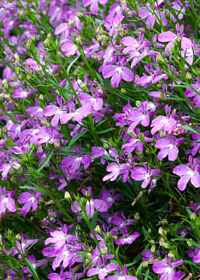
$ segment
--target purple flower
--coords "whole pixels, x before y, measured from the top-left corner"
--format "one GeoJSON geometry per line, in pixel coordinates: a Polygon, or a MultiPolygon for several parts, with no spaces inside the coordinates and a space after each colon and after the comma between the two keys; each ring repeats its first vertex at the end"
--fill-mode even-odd
{"type": "Polygon", "coordinates": [[[21,259],[22,259],[22,258],[18,251],[20,251],[20,252],[24,254],[26,253],[26,249],[28,248],[32,245],[37,243],[38,241],[38,239],[27,239],[22,235],[20,235],[21,239],[20,241],[16,241],[16,247],[19,249],[17,250],[15,247],[12,251],[12,255],[14,255],[18,254],[18,258],[21,259]]]}
{"type": "Polygon", "coordinates": [[[109,1],[107,0],[83,0],[83,7],[85,7],[90,6],[90,10],[92,14],[97,14],[98,12],[98,2],[103,5],[104,5],[109,1]]]}
{"type": "Polygon", "coordinates": [[[171,161],[175,161],[178,155],[179,151],[177,146],[184,141],[184,138],[176,139],[175,137],[171,136],[167,138],[161,138],[156,141],[155,147],[160,149],[160,150],[157,156],[158,156],[158,159],[161,160],[166,157],[168,156],[168,159],[171,161]]]}
{"type": "Polygon", "coordinates": [[[181,260],[175,262],[171,262],[170,258],[167,257],[166,259],[166,263],[165,261],[158,261],[153,264],[153,269],[154,273],[159,274],[161,275],[160,280],[177,280],[181,279],[184,275],[184,272],[180,271],[179,272],[175,272],[174,268],[175,268],[183,264],[183,261],[181,260]]]}
{"type": "Polygon", "coordinates": [[[125,229],[127,226],[135,224],[137,221],[133,219],[127,219],[124,214],[123,211],[118,211],[114,213],[113,216],[109,222],[110,223],[112,224],[117,228],[121,230],[121,229],[125,229]]]}
{"type": "Polygon", "coordinates": [[[120,273],[110,276],[109,276],[105,279],[110,280],[136,280],[138,279],[134,276],[127,275],[127,266],[124,266],[124,271],[120,271],[120,267],[118,267],[118,272],[120,273]]]}
{"type": "Polygon", "coordinates": [[[127,117],[127,119],[130,123],[129,130],[133,131],[135,129],[137,125],[141,124],[142,126],[147,127],[150,123],[150,116],[154,115],[155,113],[156,107],[154,103],[147,101],[143,101],[145,102],[141,102],[139,108],[133,108],[129,113],[127,117]]]}
{"type": "Polygon", "coordinates": [[[111,79],[111,83],[114,88],[116,88],[118,87],[121,80],[125,80],[125,81],[129,82],[133,81],[134,77],[134,75],[132,71],[128,68],[123,66],[113,65],[106,65],[103,69],[102,73],[104,78],[108,78],[112,77],[111,79]]]}
{"type": "Polygon", "coordinates": [[[123,237],[116,239],[116,244],[118,245],[131,244],[141,235],[137,232],[134,232],[134,233],[130,235],[126,234],[123,235],[123,237]]]}
{"type": "MultiPolygon", "coordinates": [[[[151,181],[152,177],[157,176],[160,172],[160,170],[158,169],[149,169],[151,168],[147,165],[143,166],[145,167],[136,166],[132,171],[131,169],[131,175],[132,179],[136,180],[137,181],[143,181],[141,186],[142,188],[146,188],[151,181]]],[[[151,189],[151,184],[150,187],[151,189]]]]}
{"type": "Polygon", "coordinates": [[[142,255],[142,260],[143,262],[155,259],[155,255],[152,253],[150,249],[148,249],[144,251],[140,254],[142,255]]]}
{"type": "Polygon", "coordinates": [[[74,173],[81,165],[82,164],[85,170],[86,169],[88,168],[92,161],[92,157],[91,156],[86,154],[86,155],[79,154],[78,156],[68,156],[63,159],[61,163],[61,167],[64,172],[65,172],[65,169],[68,169],[70,173],[74,173]]]}
{"type": "Polygon", "coordinates": [[[24,192],[18,197],[18,201],[20,204],[24,204],[24,206],[22,208],[22,214],[25,215],[29,212],[32,207],[33,212],[34,211],[37,209],[38,205],[39,197],[41,197],[43,194],[40,192],[24,192]]]}
{"type": "Polygon", "coordinates": [[[178,182],[178,186],[179,190],[184,191],[189,181],[190,181],[192,185],[196,188],[199,188],[200,186],[200,180],[199,165],[196,164],[196,159],[192,159],[191,155],[189,158],[189,162],[186,166],[186,164],[181,164],[177,166],[173,169],[173,173],[181,177],[178,182]]]}
{"type": "Polygon", "coordinates": [[[112,207],[113,203],[114,205],[115,200],[119,200],[123,198],[123,195],[119,194],[115,194],[115,190],[111,190],[109,191],[105,189],[104,188],[100,194],[100,199],[104,201],[105,201],[108,207],[108,208],[112,207]]]}
{"type": "Polygon", "coordinates": [[[195,246],[194,251],[190,250],[188,250],[188,254],[192,259],[193,257],[193,262],[198,263],[200,263],[200,247],[196,247],[195,246]]]}
{"type": "Polygon", "coordinates": [[[19,89],[15,89],[13,94],[12,97],[13,98],[26,98],[31,94],[35,93],[37,91],[35,90],[25,90],[21,88],[17,88],[19,89]]]}
{"type": "Polygon", "coordinates": [[[154,134],[158,131],[162,129],[170,134],[173,132],[176,127],[177,122],[175,114],[175,111],[172,112],[172,114],[170,114],[170,106],[167,105],[165,109],[166,113],[167,116],[164,116],[160,115],[154,119],[153,120],[151,124],[151,127],[153,127],[151,131],[152,134],[154,134]]]}
{"type": "Polygon", "coordinates": [[[45,245],[52,243],[54,244],[54,248],[55,250],[59,250],[67,243],[73,243],[73,242],[78,240],[78,237],[74,235],[68,234],[68,230],[64,229],[65,230],[58,230],[51,232],[50,233],[51,237],[47,238],[45,241],[45,245]]]}
{"type": "Polygon", "coordinates": [[[184,36],[183,32],[184,28],[184,25],[182,25],[176,24],[176,29],[178,34],[177,35],[174,33],[170,31],[162,32],[164,33],[159,34],[158,39],[161,42],[169,42],[166,47],[165,50],[166,52],[170,52],[172,47],[173,47],[175,42],[179,37],[181,40],[181,47],[183,50],[192,49],[192,41],[184,36]]]}
{"type": "MultiPolygon", "coordinates": [[[[108,209],[108,205],[103,200],[99,199],[89,199],[91,200],[87,201],[85,206],[86,214],[88,217],[92,218],[94,214],[95,209],[96,210],[100,212],[106,212],[108,209]]],[[[82,208],[80,206],[77,201],[73,201],[75,202],[71,205],[71,210],[75,213],[77,213],[82,212],[82,208]]]]}
{"type": "Polygon", "coordinates": [[[78,48],[70,39],[66,39],[68,40],[65,40],[64,44],[62,44],[61,49],[64,53],[65,51],[65,53],[67,57],[77,54],[75,55],[80,55],[80,51],[79,53],[78,48]]]}
{"type": "Polygon", "coordinates": [[[127,143],[122,145],[122,149],[124,149],[124,154],[126,155],[131,154],[134,150],[139,151],[143,151],[144,147],[144,145],[142,141],[143,136],[146,143],[152,142],[153,139],[151,138],[146,137],[146,135],[148,135],[149,131],[145,132],[142,134],[139,129],[135,129],[132,133],[131,131],[131,136],[127,142],[127,143]]]}
{"type": "Polygon", "coordinates": [[[109,164],[108,165],[106,169],[108,173],[109,172],[111,173],[103,177],[103,181],[109,180],[111,181],[115,181],[119,175],[121,170],[121,165],[114,162],[113,162],[109,164]]]}
{"type": "Polygon", "coordinates": [[[16,212],[16,207],[14,199],[11,197],[13,196],[17,193],[16,192],[15,190],[11,191],[6,191],[6,190],[5,186],[4,188],[0,188],[0,216],[1,218],[2,214],[6,212],[6,210],[10,211],[11,212],[16,212]]]}
{"type": "Polygon", "coordinates": [[[94,275],[98,275],[99,279],[101,280],[105,279],[105,278],[108,274],[108,273],[113,271],[116,270],[117,270],[118,266],[116,264],[112,263],[109,264],[101,268],[92,268],[88,270],[87,276],[89,277],[94,275]]]}

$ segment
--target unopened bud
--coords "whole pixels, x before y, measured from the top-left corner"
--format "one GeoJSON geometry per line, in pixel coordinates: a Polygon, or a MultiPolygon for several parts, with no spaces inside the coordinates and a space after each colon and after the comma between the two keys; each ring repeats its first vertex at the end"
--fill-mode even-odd
{"type": "Polygon", "coordinates": [[[99,225],[98,224],[95,228],[96,233],[100,233],[99,234],[101,233],[101,229],[99,225]]]}
{"type": "Polygon", "coordinates": [[[173,262],[175,260],[175,256],[174,253],[170,252],[169,251],[168,255],[171,259],[173,262]]]}
{"type": "Polygon", "coordinates": [[[134,216],[135,221],[136,220],[140,220],[140,217],[139,212],[136,212],[134,216]]]}
{"type": "Polygon", "coordinates": [[[164,239],[162,238],[160,238],[159,242],[160,246],[161,246],[167,249],[170,248],[170,245],[166,243],[164,239]]]}
{"type": "Polygon", "coordinates": [[[194,212],[193,211],[190,215],[190,219],[193,220],[197,219],[196,218],[196,213],[194,212]]]}
{"type": "Polygon", "coordinates": [[[8,84],[6,79],[3,79],[2,82],[2,84],[4,88],[8,88],[8,84]]]}
{"type": "Polygon", "coordinates": [[[100,248],[100,251],[102,255],[106,255],[108,251],[108,249],[106,245],[102,245],[100,248]]]}
{"type": "Polygon", "coordinates": [[[159,53],[156,57],[156,62],[157,62],[160,63],[158,62],[165,63],[165,61],[162,55],[159,53]]]}
{"type": "Polygon", "coordinates": [[[166,236],[167,232],[167,231],[162,228],[161,226],[158,231],[158,233],[162,236],[166,236]]]}
{"type": "Polygon", "coordinates": [[[19,234],[17,234],[15,238],[17,238],[15,239],[20,241],[21,239],[21,235],[19,234]]]}
{"type": "Polygon", "coordinates": [[[141,101],[137,100],[135,103],[136,107],[140,107],[141,101]]]}
{"type": "Polygon", "coordinates": [[[86,253],[85,255],[86,261],[88,261],[89,262],[92,258],[92,254],[90,253],[86,253]]]}
{"type": "Polygon", "coordinates": [[[154,245],[152,246],[151,247],[151,252],[155,254],[156,252],[156,246],[154,245]]]}
{"type": "Polygon", "coordinates": [[[71,196],[69,192],[67,190],[64,194],[64,198],[67,200],[71,200],[71,196]]]}

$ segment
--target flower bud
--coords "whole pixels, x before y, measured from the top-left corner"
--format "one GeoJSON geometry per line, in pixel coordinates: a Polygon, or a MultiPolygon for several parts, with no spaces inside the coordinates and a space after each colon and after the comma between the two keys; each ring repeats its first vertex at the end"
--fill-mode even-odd
{"type": "Polygon", "coordinates": [[[21,236],[22,235],[18,234],[15,236],[16,240],[20,241],[21,240],[21,236]]]}
{"type": "Polygon", "coordinates": [[[2,84],[4,88],[8,88],[8,84],[6,79],[3,79],[2,82],[2,84]]]}
{"type": "Polygon", "coordinates": [[[191,240],[186,241],[187,245],[191,248],[195,247],[193,246],[193,242],[191,241],[193,241],[190,237],[189,239],[191,240]]]}
{"type": "Polygon", "coordinates": [[[140,220],[140,217],[139,212],[136,212],[134,216],[135,221],[136,220],[140,220]]]}
{"type": "Polygon", "coordinates": [[[106,245],[102,245],[100,248],[100,251],[102,255],[106,255],[108,251],[108,249],[106,245]]]}
{"type": "Polygon", "coordinates": [[[86,253],[85,256],[87,262],[90,262],[92,258],[92,254],[90,253],[86,253]]]}
{"type": "Polygon", "coordinates": [[[151,246],[151,249],[150,249],[152,253],[156,254],[154,253],[156,253],[156,246],[155,245],[151,246]]]}
{"type": "Polygon", "coordinates": [[[99,225],[98,224],[95,228],[96,233],[100,234],[101,233],[101,229],[99,225]]]}
{"type": "Polygon", "coordinates": [[[173,262],[175,260],[175,256],[174,253],[170,252],[169,251],[168,255],[171,259],[173,262]]]}
{"type": "Polygon", "coordinates": [[[170,247],[171,246],[167,243],[165,241],[163,238],[160,238],[159,242],[160,246],[165,247],[163,248],[169,249],[170,247]]]}
{"type": "Polygon", "coordinates": [[[64,194],[64,198],[67,200],[71,200],[71,196],[69,192],[67,190],[64,194]]]}
{"type": "Polygon", "coordinates": [[[167,232],[167,231],[162,228],[161,226],[158,231],[158,233],[162,236],[166,236],[167,232]]]}
{"type": "Polygon", "coordinates": [[[196,218],[196,213],[194,212],[193,211],[190,215],[190,219],[194,221],[196,218]]]}
{"type": "Polygon", "coordinates": [[[156,62],[160,63],[158,62],[165,63],[165,61],[162,55],[161,54],[160,52],[156,57],[156,62]]]}

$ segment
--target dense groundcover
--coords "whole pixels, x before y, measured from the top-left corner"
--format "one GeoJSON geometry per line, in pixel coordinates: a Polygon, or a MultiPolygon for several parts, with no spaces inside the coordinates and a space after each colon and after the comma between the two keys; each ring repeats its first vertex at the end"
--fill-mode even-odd
{"type": "Polygon", "coordinates": [[[199,279],[200,273],[200,66],[200,1],[170,0],[129,1],[87,0],[68,1],[62,0],[0,0],[0,218],[0,279],[73,280],[77,279],[138,280],[159,279],[164,280],[199,279]]]}

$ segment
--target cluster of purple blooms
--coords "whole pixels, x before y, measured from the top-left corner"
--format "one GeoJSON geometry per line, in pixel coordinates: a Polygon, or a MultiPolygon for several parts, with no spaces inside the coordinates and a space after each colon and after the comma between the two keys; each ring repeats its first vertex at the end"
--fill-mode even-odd
{"type": "MultiPolygon", "coordinates": [[[[2,0],[0,4],[0,66],[3,70],[0,85],[0,222],[4,220],[7,213],[31,220],[36,213],[47,213],[39,223],[44,236],[40,239],[39,232],[33,238],[22,231],[14,236],[11,248],[9,242],[0,239],[0,257],[17,258],[21,263],[26,259],[26,264],[20,266],[21,279],[33,278],[35,273],[47,269],[49,280],[93,279],[122,280],[151,279],[143,277],[141,273],[150,265],[152,275],[162,280],[181,280],[188,272],[188,268],[176,269],[188,261],[177,251],[172,253],[172,247],[168,244],[166,234],[162,233],[157,248],[150,246],[152,239],[144,239],[141,221],[133,207],[140,198],[140,192],[145,195],[147,204],[156,189],[175,192],[186,201],[186,192],[190,190],[193,194],[187,205],[193,213],[191,220],[199,219],[200,205],[198,200],[194,201],[200,187],[200,127],[198,122],[200,102],[200,82],[197,56],[200,56],[200,45],[190,24],[184,25],[184,20],[188,23],[188,15],[198,13],[198,3],[184,0],[161,0],[145,2],[125,1],[91,0],[75,1],[71,4],[63,0],[37,0],[33,2],[2,0]],[[132,205],[119,188],[119,183],[122,189],[140,187],[132,205]],[[136,261],[126,256],[130,248],[136,261]],[[40,257],[31,250],[40,247],[40,257]],[[134,265],[137,261],[142,261],[137,270],[134,265]],[[126,96],[126,104],[121,96],[126,96]]],[[[200,246],[196,246],[200,236],[197,231],[197,241],[189,244],[187,258],[197,266],[200,262],[200,246]]],[[[0,266],[5,273],[3,277],[14,280],[18,275],[14,268],[1,261],[0,266]]],[[[186,238],[191,230],[192,223],[187,232],[177,229],[178,239],[184,236],[187,242],[192,241],[186,238]]]]}

